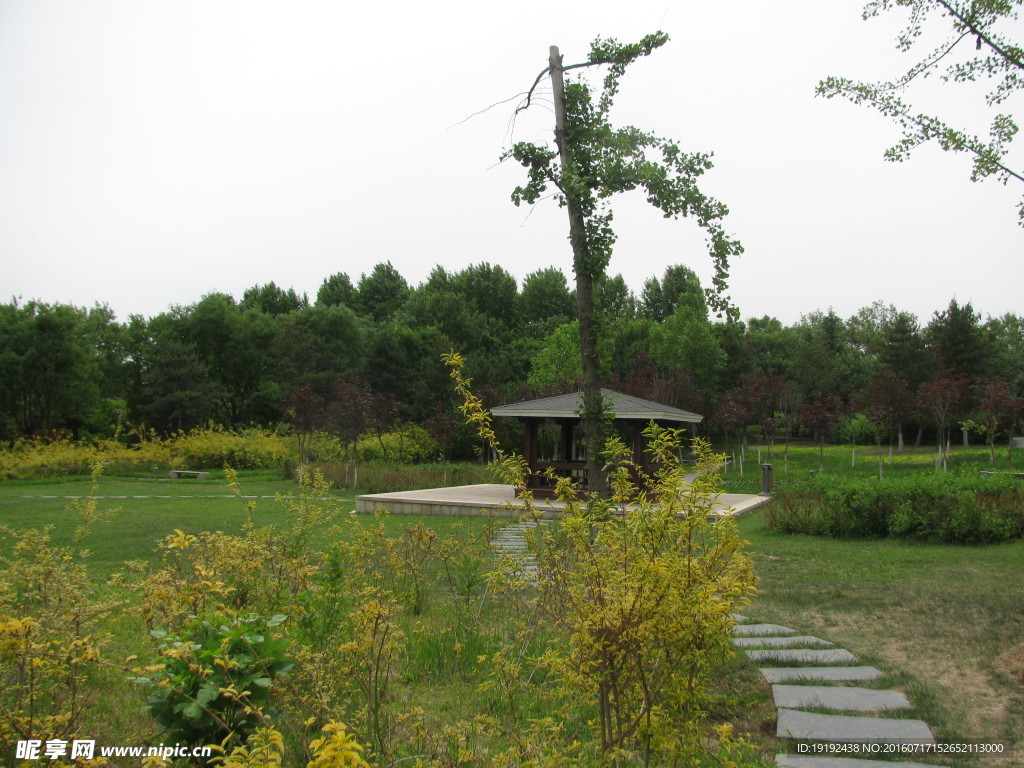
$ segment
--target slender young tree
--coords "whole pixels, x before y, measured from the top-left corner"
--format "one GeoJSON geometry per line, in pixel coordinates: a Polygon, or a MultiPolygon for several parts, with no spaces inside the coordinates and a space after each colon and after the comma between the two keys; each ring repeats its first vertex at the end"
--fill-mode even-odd
{"type": "Polygon", "coordinates": [[[863,397],[863,403],[866,413],[876,432],[876,441],[880,447],[881,435],[889,434],[889,445],[890,465],[892,462],[892,432],[896,433],[899,449],[902,453],[904,445],[903,432],[903,423],[913,410],[914,396],[907,384],[894,373],[891,368],[886,367],[879,375],[868,384],[863,397]]]}
{"type": "Polygon", "coordinates": [[[798,409],[798,418],[801,424],[811,429],[815,438],[819,443],[819,473],[824,471],[823,453],[825,437],[842,415],[844,406],[840,398],[834,394],[818,392],[811,401],[801,405],[798,409]]]}
{"type": "Polygon", "coordinates": [[[921,385],[918,391],[916,400],[917,408],[920,413],[934,422],[937,432],[937,443],[936,466],[941,465],[944,471],[947,467],[951,426],[960,416],[964,409],[969,386],[966,378],[948,370],[940,369],[931,380],[921,385]]]}
{"type": "MultiPolygon", "coordinates": [[[[995,441],[998,434],[1005,431],[1010,438],[1010,431],[1014,423],[1024,411],[1022,407],[1022,399],[1014,397],[1005,380],[994,380],[980,383],[974,385],[974,394],[977,405],[969,419],[964,422],[965,427],[981,432],[984,436],[989,447],[991,466],[995,467],[995,441]]],[[[1012,464],[1012,440],[1008,440],[1007,449],[1008,466],[1012,464]]]]}
{"type": "Polygon", "coordinates": [[[309,457],[310,449],[315,433],[324,427],[326,416],[326,400],[316,392],[311,384],[305,383],[295,387],[283,402],[283,411],[291,422],[292,429],[297,438],[299,449],[298,477],[301,483],[305,475],[305,465],[309,457]]]}
{"type": "Polygon", "coordinates": [[[623,45],[612,39],[596,39],[585,62],[565,66],[557,47],[552,46],[547,67],[540,73],[517,112],[531,107],[535,90],[545,77],[551,76],[556,118],[554,145],[519,142],[501,158],[512,158],[528,170],[528,182],[512,192],[514,204],[535,203],[553,186],[555,200],[567,210],[575,276],[583,379],[582,422],[586,445],[589,489],[601,494],[605,489],[599,455],[602,443],[603,405],[601,401],[594,294],[595,284],[604,275],[616,239],[609,200],[616,194],[640,188],[646,192],[648,201],[668,217],[693,216],[708,233],[709,250],[716,269],[709,297],[713,309],[725,311],[729,302],[723,295],[730,257],[743,252],[739,243],[725,234],[721,224],[728,208],[700,192],[696,179],[712,166],[709,154],[682,152],[676,143],[629,126],[615,129],[609,121],[609,114],[626,66],[668,42],[667,35],[660,32],[645,37],[638,43],[623,45]],[[567,71],[607,66],[602,87],[596,94],[584,79],[562,77],[567,71]]]}

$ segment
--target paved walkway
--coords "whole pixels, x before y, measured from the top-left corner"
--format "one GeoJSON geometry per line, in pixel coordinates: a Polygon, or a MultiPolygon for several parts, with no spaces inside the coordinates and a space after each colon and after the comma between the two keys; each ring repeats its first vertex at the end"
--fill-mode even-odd
{"type": "Polygon", "coordinates": [[[737,616],[738,623],[734,630],[734,643],[754,660],[769,665],[773,662],[786,666],[764,666],[760,671],[772,686],[773,700],[778,710],[777,737],[793,740],[798,754],[778,754],[775,762],[784,768],[928,768],[927,764],[915,762],[891,762],[850,756],[894,755],[893,750],[913,750],[914,745],[930,745],[936,742],[929,726],[922,721],[889,716],[913,706],[901,692],[872,689],[848,684],[872,680],[882,676],[881,671],[869,666],[836,666],[856,663],[854,655],[821,638],[797,634],[796,630],[781,625],[746,623],[743,616],[737,616]]]}

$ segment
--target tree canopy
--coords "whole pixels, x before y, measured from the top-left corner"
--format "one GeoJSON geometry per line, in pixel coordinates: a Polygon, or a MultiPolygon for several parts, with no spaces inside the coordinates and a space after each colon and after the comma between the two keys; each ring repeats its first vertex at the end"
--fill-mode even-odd
{"type": "MultiPolygon", "coordinates": [[[[452,349],[467,351],[467,365],[488,406],[579,389],[582,374],[578,327],[564,275],[552,267],[528,275],[519,288],[505,270],[480,263],[452,273],[438,266],[382,319],[343,304],[319,303],[275,315],[219,292],[151,318],[133,316],[120,323],[107,307],[81,308],[11,300],[0,309],[0,440],[30,435],[108,436],[142,427],[166,434],[215,422],[228,426],[291,424],[296,402],[322,402],[326,411],[348,408],[338,398],[355,396],[346,384],[358,376],[360,387],[407,422],[425,424],[452,409],[452,392],[439,355],[452,349]],[[487,274],[505,294],[495,308],[481,307],[471,296],[487,274]]],[[[743,434],[742,426],[759,426],[766,435],[823,437],[834,426],[852,430],[851,418],[827,423],[816,418],[841,403],[844,414],[860,413],[870,426],[869,442],[900,437],[911,427],[933,438],[959,422],[990,443],[1019,427],[1024,386],[1024,319],[1011,313],[989,318],[971,304],[954,299],[923,322],[898,307],[876,303],[844,319],[834,311],[810,312],[788,326],[771,316],[714,321],[703,304],[704,288],[688,278],[673,313],[659,321],[638,311],[639,301],[619,274],[595,282],[599,376],[613,389],[704,414],[703,433],[743,434]],[[955,410],[943,407],[949,393],[957,394],[955,410]]],[[[686,275],[685,268],[673,265],[644,285],[666,284],[665,275],[686,275]]],[[[454,456],[472,456],[473,441],[458,441],[454,456]]],[[[340,431],[340,423],[325,417],[325,426],[340,431]]]]}

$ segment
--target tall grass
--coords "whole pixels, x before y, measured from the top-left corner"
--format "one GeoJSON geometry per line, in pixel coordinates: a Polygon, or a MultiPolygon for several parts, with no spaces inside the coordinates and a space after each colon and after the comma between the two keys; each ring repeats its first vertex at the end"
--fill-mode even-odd
{"type": "Polygon", "coordinates": [[[379,493],[414,490],[430,488],[493,483],[497,481],[488,467],[470,463],[442,463],[403,465],[381,462],[349,462],[337,461],[319,465],[324,476],[338,489],[350,489],[354,486],[362,493],[379,493]]]}
{"type": "MultiPolygon", "coordinates": [[[[781,490],[801,484],[815,476],[874,479],[883,481],[904,476],[942,474],[944,470],[936,464],[934,447],[908,447],[902,452],[890,452],[887,446],[877,447],[840,445],[826,446],[823,451],[817,445],[793,444],[788,448],[777,442],[774,447],[751,444],[744,453],[738,449],[725,451],[729,462],[724,474],[725,490],[732,493],[756,493],[760,492],[761,464],[772,464],[775,490],[781,490]]],[[[995,468],[991,465],[987,448],[983,446],[955,447],[949,455],[946,472],[977,472],[994,470],[998,472],[1024,471],[1024,451],[1016,449],[998,454],[995,468]]]]}

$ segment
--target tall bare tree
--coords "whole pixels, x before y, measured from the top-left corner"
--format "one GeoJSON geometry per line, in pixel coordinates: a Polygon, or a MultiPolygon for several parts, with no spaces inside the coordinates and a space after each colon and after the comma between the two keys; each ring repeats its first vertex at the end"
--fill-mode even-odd
{"type": "Polygon", "coordinates": [[[589,490],[602,494],[606,489],[599,455],[602,449],[605,408],[601,400],[594,303],[594,285],[605,273],[616,239],[609,200],[616,194],[640,188],[647,192],[647,201],[671,218],[691,216],[708,232],[709,251],[716,270],[709,296],[711,306],[722,313],[729,308],[724,292],[730,257],[743,252],[740,243],[726,234],[721,224],[728,208],[699,191],[697,179],[712,166],[710,154],[684,153],[676,143],[632,127],[613,128],[608,117],[626,66],[668,42],[667,35],[660,32],[646,36],[638,43],[623,45],[612,39],[595,39],[586,62],[565,66],[557,47],[551,46],[547,67],[539,74],[517,111],[528,109],[534,102],[534,93],[544,78],[550,76],[554,95],[556,123],[553,145],[519,142],[501,158],[515,160],[527,169],[529,181],[512,192],[514,204],[536,203],[551,186],[558,204],[567,209],[575,275],[583,380],[583,402],[581,412],[586,449],[589,490]],[[606,66],[602,87],[596,93],[583,78],[565,77],[566,72],[606,66]]]}

